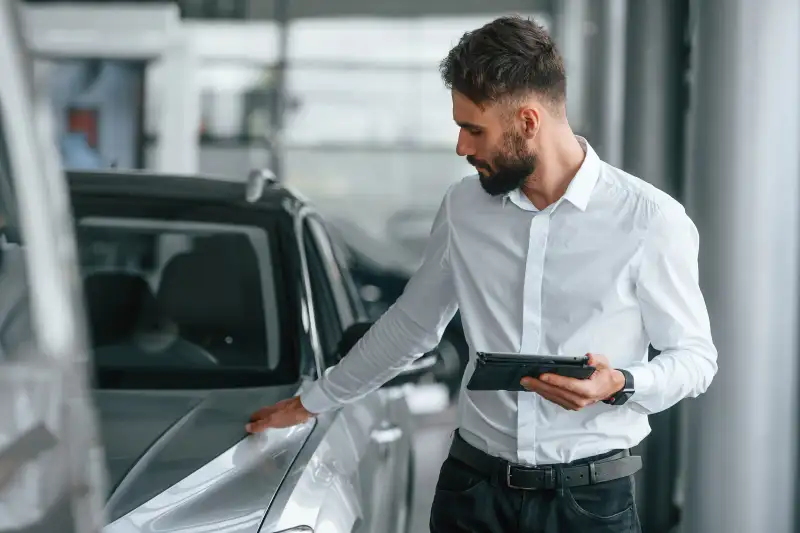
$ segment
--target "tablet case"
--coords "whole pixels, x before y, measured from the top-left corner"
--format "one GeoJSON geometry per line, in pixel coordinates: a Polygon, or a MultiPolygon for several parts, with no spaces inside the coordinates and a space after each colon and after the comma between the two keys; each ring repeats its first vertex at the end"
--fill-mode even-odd
{"type": "Polygon", "coordinates": [[[480,352],[477,355],[476,367],[467,385],[467,390],[518,391],[525,391],[520,382],[523,377],[537,377],[544,373],[555,373],[563,376],[581,379],[585,379],[591,376],[596,368],[583,363],[567,363],[544,360],[540,357],[527,359],[523,356],[509,357],[480,352]]]}

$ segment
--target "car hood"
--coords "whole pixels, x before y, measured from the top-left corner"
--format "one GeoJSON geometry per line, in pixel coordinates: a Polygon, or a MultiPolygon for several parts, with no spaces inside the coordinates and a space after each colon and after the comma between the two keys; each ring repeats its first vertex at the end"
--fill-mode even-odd
{"type": "Polygon", "coordinates": [[[112,523],[105,531],[169,531],[201,526],[207,527],[238,519],[241,526],[234,531],[257,531],[261,520],[288,469],[310,430],[310,425],[247,437],[244,426],[250,413],[262,406],[272,404],[295,393],[296,387],[257,390],[228,391],[97,391],[96,400],[107,464],[109,492],[106,507],[107,519],[112,523]]]}

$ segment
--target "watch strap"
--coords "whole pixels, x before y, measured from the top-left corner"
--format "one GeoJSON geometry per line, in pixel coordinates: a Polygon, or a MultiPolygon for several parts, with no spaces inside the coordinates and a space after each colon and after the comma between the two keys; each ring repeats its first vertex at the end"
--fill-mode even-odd
{"type": "Polygon", "coordinates": [[[622,388],[609,398],[602,402],[612,405],[621,405],[627,402],[627,400],[635,393],[633,375],[626,370],[622,369],[616,369],[624,376],[625,380],[622,388]]]}

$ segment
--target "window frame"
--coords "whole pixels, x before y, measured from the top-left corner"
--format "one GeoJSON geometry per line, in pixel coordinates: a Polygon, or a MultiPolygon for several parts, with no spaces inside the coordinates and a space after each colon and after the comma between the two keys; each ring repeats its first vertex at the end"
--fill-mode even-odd
{"type": "Polygon", "coordinates": [[[6,133],[6,116],[2,101],[0,101],[0,212],[5,218],[3,232],[7,240],[18,243],[21,242],[19,222],[17,215],[17,208],[14,181],[14,173],[13,162],[11,158],[11,147],[7,139],[6,133]]]}
{"type": "Polygon", "coordinates": [[[332,252],[336,264],[341,276],[346,294],[356,322],[370,321],[362,298],[359,291],[358,284],[352,274],[350,265],[353,260],[352,252],[345,247],[347,246],[339,237],[327,230],[327,236],[332,252]]]}
{"type": "Polygon", "coordinates": [[[334,296],[344,330],[357,321],[360,310],[354,302],[358,300],[358,295],[353,280],[349,276],[349,271],[342,263],[340,258],[335,249],[335,244],[331,238],[326,223],[322,217],[318,215],[307,217],[312,237],[322,255],[323,260],[323,266],[334,296]]]}
{"type": "Polygon", "coordinates": [[[310,301],[313,305],[315,317],[315,325],[319,337],[321,353],[326,368],[336,363],[337,347],[346,326],[341,311],[326,265],[326,257],[314,235],[313,224],[314,217],[308,215],[303,222],[302,229],[302,235],[303,249],[307,259],[307,267],[311,292],[310,301]]]}
{"type": "Polygon", "coordinates": [[[0,95],[0,178],[4,182],[10,182],[13,176],[11,167],[10,150],[6,141],[5,128],[5,114],[2,99],[2,95],[0,95]]]}

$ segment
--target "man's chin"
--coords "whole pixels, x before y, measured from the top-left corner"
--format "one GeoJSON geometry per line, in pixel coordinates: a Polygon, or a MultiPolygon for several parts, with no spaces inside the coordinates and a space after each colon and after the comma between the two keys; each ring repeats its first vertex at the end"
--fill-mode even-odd
{"type": "Polygon", "coordinates": [[[498,187],[497,185],[490,176],[486,176],[482,174],[479,174],[479,180],[482,187],[486,193],[492,196],[499,196],[504,195],[511,191],[504,187],[498,187]]]}

